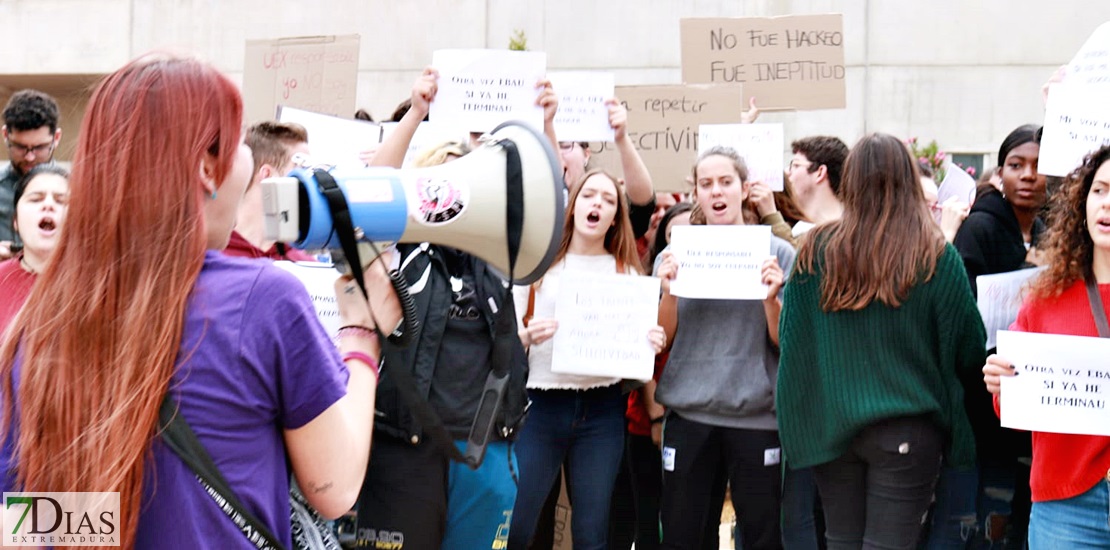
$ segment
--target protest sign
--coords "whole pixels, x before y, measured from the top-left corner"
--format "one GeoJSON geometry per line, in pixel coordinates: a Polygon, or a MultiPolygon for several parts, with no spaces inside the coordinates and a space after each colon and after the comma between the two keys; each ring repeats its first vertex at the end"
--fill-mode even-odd
{"type": "Polygon", "coordinates": [[[555,312],[559,327],[553,338],[551,371],[560,373],[642,380],[650,380],[653,374],[655,352],[648,339],[648,331],[657,325],[660,282],[658,278],[634,275],[602,274],[564,271],[560,276],[555,312]]]}
{"type": "Polygon", "coordinates": [[[1046,106],[1038,169],[1044,175],[1065,176],[1079,166],[1085,155],[1105,144],[1110,144],[1110,102],[1105,101],[1110,95],[1110,84],[1083,85],[1079,84],[1052,84],[1046,106]]]}
{"type": "Polygon", "coordinates": [[[779,123],[767,124],[704,124],[699,127],[699,155],[714,146],[725,146],[733,148],[743,157],[749,173],[747,181],[759,181],[765,183],[774,191],[783,191],[784,159],[784,140],[783,125],[779,123]]]}
{"type": "Polygon", "coordinates": [[[716,299],[761,300],[767,298],[768,288],[762,282],[761,272],[763,263],[770,255],[771,226],[761,225],[756,226],[736,225],[732,226],[676,226],[672,228],[671,251],[679,265],[676,279],[672,281],[670,293],[675,296],[690,298],[716,299]]]}
{"type": "MultiPolygon", "coordinates": [[[[688,192],[691,188],[687,181],[698,152],[698,129],[701,124],[739,122],[744,109],[741,86],[733,84],[720,85],[692,85],[628,86],[616,88],[617,96],[628,111],[628,135],[651,175],[655,190],[662,192],[688,192]]],[[[591,145],[591,165],[604,168],[615,174],[621,174],[619,156],[613,144],[591,145]]]]}
{"type": "Polygon", "coordinates": [[[307,130],[311,152],[310,158],[313,163],[337,166],[360,166],[364,164],[359,158],[359,153],[372,147],[379,143],[381,134],[380,126],[371,122],[335,117],[285,106],[278,106],[277,119],[281,122],[299,124],[307,130]]]}
{"type": "Polygon", "coordinates": [[[986,349],[996,348],[996,332],[1008,329],[1016,319],[1030,281],[1045,268],[1037,267],[1008,272],[976,277],[977,297],[978,306],[987,334],[986,349]]]}
{"type": "Polygon", "coordinates": [[[608,107],[605,102],[614,97],[614,77],[612,73],[575,71],[573,72],[552,72],[547,75],[555,92],[559,97],[558,111],[553,122],[556,136],[561,141],[590,142],[614,142],[614,132],[609,123],[608,107]]]}
{"type": "Polygon", "coordinates": [[[1001,426],[1032,431],[1110,436],[1110,412],[1105,405],[1110,391],[1110,339],[1062,335],[1000,331],[998,335],[998,354],[1014,363],[1018,376],[1001,378],[1001,426]]]}
{"type": "MultiPolygon", "coordinates": [[[[331,264],[312,262],[275,261],[274,265],[292,274],[304,285],[312,300],[318,318],[328,336],[336,339],[340,326],[340,317],[336,301],[334,285],[340,274],[331,264]]],[[[305,337],[305,335],[288,335],[292,338],[305,337]]]]}
{"type": "Polygon", "coordinates": [[[535,86],[546,74],[546,54],[542,52],[470,49],[466,50],[438,50],[433,53],[433,65],[439,72],[436,99],[430,104],[429,121],[454,127],[469,132],[489,132],[501,123],[510,120],[520,120],[542,131],[543,127],[543,108],[535,104],[541,90],[535,86]]]}
{"type": "Polygon", "coordinates": [[[846,96],[842,16],[838,14],[800,15],[765,18],[689,18],[680,20],[682,77],[685,83],[744,83],[744,104],[750,97],[755,97],[760,108],[766,110],[840,109],[846,107],[846,96]]]}
{"type": "Polygon", "coordinates": [[[246,122],[250,124],[275,118],[277,105],[284,105],[309,111],[343,117],[353,116],[355,109],[359,46],[359,35],[316,36],[247,41],[243,77],[243,91],[246,122]]]}
{"type": "Polygon", "coordinates": [[[1110,84],[1110,21],[1099,26],[1088,39],[1067,66],[1063,82],[1082,84],[1110,84]]]}
{"type": "MultiPolygon", "coordinates": [[[[414,158],[427,149],[437,146],[449,141],[455,141],[466,144],[470,139],[466,132],[449,126],[428,122],[421,122],[409,143],[403,163],[403,167],[409,167],[414,158]]],[[[398,123],[392,122],[384,122],[380,125],[382,129],[381,139],[382,143],[392,134],[398,123]]]]}

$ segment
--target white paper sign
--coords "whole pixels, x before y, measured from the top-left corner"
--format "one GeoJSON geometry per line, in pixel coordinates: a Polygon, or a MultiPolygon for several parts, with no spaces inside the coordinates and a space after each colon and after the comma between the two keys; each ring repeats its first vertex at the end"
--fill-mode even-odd
{"type": "Polygon", "coordinates": [[[714,146],[726,146],[735,149],[744,159],[749,171],[748,181],[761,181],[775,191],[783,191],[784,155],[784,140],[783,125],[779,122],[765,124],[704,124],[699,126],[699,136],[698,140],[699,154],[714,146]]]}
{"type": "Polygon", "coordinates": [[[311,262],[274,261],[274,265],[281,268],[294,275],[305,287],[311,298],[319,320],[328,335],[333,339],[337,337],[340,326],[340,320],[338,308],[336,301],[334,285],[340,274],[331,264],[311,262]]]}
{"type": "Polygon", "coordinates": [[[301,124],[308,131],[311,162],[339,166],[360,166],[364,164],[359,158],[359,152],[372,148],[379,142],[381,130],[377,124],[371,122],[339,118],[285,106],[279,106],[277,119],[281,122],[301,124]]]}
{"type": "Polygon", "coordinates": [[[1110,411],[1107,407],[1107,398],[1110,394],[1110,339],[1101,338],[1002,331],[998,333],[998,354],[1014,363],[1018,376],[1001,378],[1001,426],[1032,431],[1110,436],[1110,411]]]}
{"type": "MultiPolygon", "coordinates": [[[[409,143],[402,166],[410,167],[413,160],[426,150],[449,141],[458,141],[465,144],[470,140],[466,132],[445,125],[428,122],[421,122],[409,143]]],[[[391,122],[385,122],[381,123],[382,131],[381,141],[384,142],[392,133],[399,123],[391,122]]]]}
{"type": "Polygon", "coordinates": [[[546,73],[546,54],[542,52],[473,49],[469,50],[438,50],[433,53],[433,66],[440,72],[436,97],[430,106],[429,121],[445,124],[471,132],[489,132],[501,123],[510,120],[519,120],[543,130],[543,108],[535,104],[541,90],[536,86],[546,73]]]}
{"type": "Polygon", "coordinates": [[[676,278],[671,284],[670,294],[686,298],[760,300],[767,298],[768,287],[761,282],[761,270],[763,262],[770,256],[771,226],[760,225],[709,226],[673,226],[670,248],[679,266],[676,278]]]}
{"type": "Polygon", "coordinates": [[[572,71],[574,72],[550,72],[548,77],[555,92],[559,97],[558,111],[553,122],[556,136],[561,141],[614,142],[614,129],[609,124],[608,106],[604,102],[614,97],[614,77],[612,73],[600,72],[572,71]]]}
{"type": "Polygon", "coordinates": [[[1016,319],[1024,298],[1028,283],[1034,276],[1042,271],[1044,267],[1036,267],[1003,273],[978,276],[976,280],[978,306],[987,334],[986,350],[996,347],[996,333],[1007,329],[1016,319]]]}
{"type": "Polygon", "coordinates": [[[555,313],[559,326],[553,339],[551,372],[643,380],[652,379],[655,353],[648,339],[648,331],[657,325],[660,282],[659,278],[631,275],[603,274],[564,271],[560,277],[555,313]]]}
{"type": "Polygon", "coordinates": [[[1040,152],[1039,172],[1046,175],[1065,176],[1079,166],[1085,155],[1103,145],[1110,144],[1110,101],[1106,101],[1110,94],[1110,84],[1087,85],[1067,84],[1053,84],[1048,95],[1040,152]]]}
{"type": "Polygon", "coordinates": [[[1067,66],[1064,82],[1086,84],[1110,84],[1110,21],[1098,27],[1067,66]]]}

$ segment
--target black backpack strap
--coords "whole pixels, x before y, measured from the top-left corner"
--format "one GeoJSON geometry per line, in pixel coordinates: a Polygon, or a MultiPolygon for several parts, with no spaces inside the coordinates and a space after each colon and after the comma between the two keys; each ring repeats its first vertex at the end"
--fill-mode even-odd
{"type": "Polygon", "coordinates": [[[508,283],[505,287],[495,323],[493,346],[491,356],[492,368],[487,378],[467,442],[466,463],[475,469],[481,464],[487,446],[504,402],[504,396],[509,384],[514,348],[518,344],[516,320],[512,312],[512,280],[522,238],[524,211],[523,175],[519,152],[515,143],[504,138],[498,144],[506,152],[506,230],[509,265],[508,283]]]}
{"type": "Polygon", "coordinates": [[[268,528],[249,511],[238,499],[210,456],[179,412],[168,391],[159,410],[160,425],[163,442],[192,470],[203,487],[221,509],[258,550],[284,550],[283,546],[268,528]]]}
{"type": "Polygon", "coordinates": [[[1097,285],[1093,276],[1087,276],[1085,282],[1091,309],[1100,338],[1110,338],[1110,324],[1108,324],[1106,309],[1102,302],[1097,285]]]}

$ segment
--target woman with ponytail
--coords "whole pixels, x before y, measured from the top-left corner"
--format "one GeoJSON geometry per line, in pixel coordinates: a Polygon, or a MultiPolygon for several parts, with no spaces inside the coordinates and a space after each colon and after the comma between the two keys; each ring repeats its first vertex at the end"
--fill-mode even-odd
{"type": "MultiPolygon", "coordinates": [[[[325,516],[338,517],[353,505],[368,460],[378,348],[368,304],[348,280],[336,284],[342,324],[360,326],[341,332],[338,354],[316,319],[310,298],[297,281],[270,264],[222,256],[253,168],[251,152],[242,141],[242,101],[235,84],[208,65],[188,59],[149,54],[130,63],[100,82],[87,107],[73,165],[71,206],[53,258],[39,277],[0,350],[0,409],[3,413],[3,447],[0,463],[4,491],[119,492],[118,544],[125,548],[256,548],[212,499],[181,459],[162,442],[158,426],[159,408],[167,394],[239,499],[287,547],[291,545],[288,496],[290,467],[309,502],[325,516]]],[[[398,305],[378,269],[366,271],[376,317],[385,324],[397,321],[398,305]]]]}

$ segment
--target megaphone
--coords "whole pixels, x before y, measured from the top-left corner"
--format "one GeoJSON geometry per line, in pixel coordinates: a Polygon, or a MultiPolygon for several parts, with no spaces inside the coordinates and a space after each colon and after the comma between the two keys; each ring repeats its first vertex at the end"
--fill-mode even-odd
{"type": "MultiPolygon", "coordinates": [[[[507,220],[507,207],[519,208],[523,215],[518,253],[513,271],[515,284],[529,284],[541,278],[552,262],[561,240],[564,220],[564,186],[555,153],[545,136],[524,123],[506,122],[497,127],[476,150],[458,160],[438,166],[413,169],[373,168],[350,169],[339,167],[328,172],[345,196],[352,222],[365,240],[376,242],[434,243],[462,250],[479,257],[506,275],[510,273],[507,220]],[[523,195],[516,204],[510,204],[507,169],[513,164],[508,156],[518,154],[523,195]]],[[[315,172],[297,168],[289,177],[269,178],[261,182],[267,238],[305,249],[339,248],[339,240],[328,203],[315,172]]]]}

